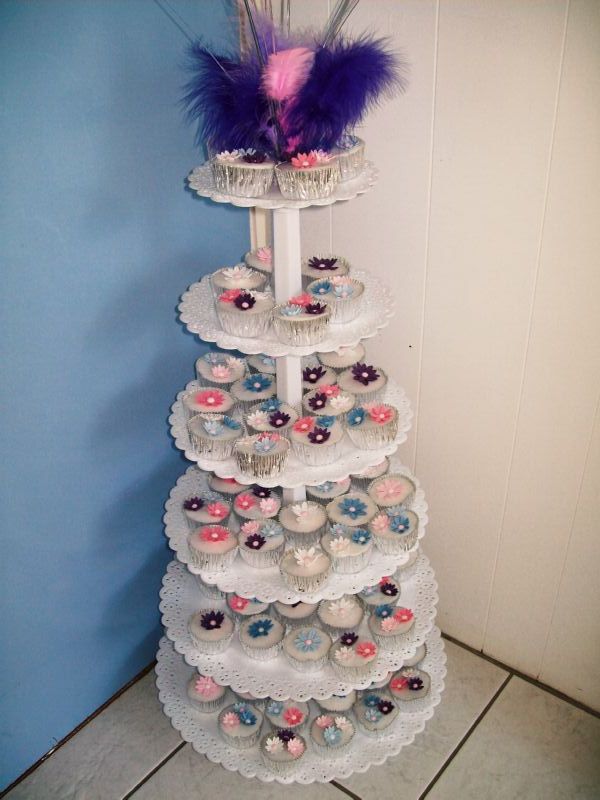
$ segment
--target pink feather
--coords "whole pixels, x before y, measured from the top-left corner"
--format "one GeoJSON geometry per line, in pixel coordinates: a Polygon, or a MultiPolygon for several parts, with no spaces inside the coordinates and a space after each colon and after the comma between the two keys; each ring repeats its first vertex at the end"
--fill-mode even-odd
{"type": "Polygon", "coordinates": [[[308,77],[314,61],[314,52],[304,47],[298,47],[277,52],[270,55],[264,70],[262,81],[264,91],[267,97],[280,102],[284,101],[295,95],[302,88],[308,77]]]}

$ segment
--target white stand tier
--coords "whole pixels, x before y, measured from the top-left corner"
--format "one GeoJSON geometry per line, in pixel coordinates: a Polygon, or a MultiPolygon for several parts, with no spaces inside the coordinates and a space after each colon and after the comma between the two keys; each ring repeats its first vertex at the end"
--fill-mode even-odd
{"type": "MultiPolygon", "coordinates": [[[[174,649],[172,643],[165,639],[161,640],[156,666],[157,686],[164,711],[184,740],[190,742],[196,751],[231,771],[236,771],[248,778],[255,777],[265,782],[300,783],[324,782],[347,777],[354,772],[365,772],[370,766],[382,764],[387,758],[397,755],[405,745],[409,745],[424,728],[440,701],[446,673],[446,659],[439,629],[433,628],[427,640],[427,654],[419,666],[431,676],[431,689],[423,699],[400,703],[400,713],[388,731],[378,738],[372,738],[358,731],[346,752],[334,758],[324,759],[312,749],[309,742],[306,754],[298,764],[298,769],[286,777],[276,776],[264,765],[257,747],[246,750],[233,749],[225,743],[218,733],[217,719],[218,713],[202,714],[190,705],[186,695],[186,684],[195,672],[174,649]]],[[[318,713],[316,703],[310,702],[312,720],[318,713]]]]}

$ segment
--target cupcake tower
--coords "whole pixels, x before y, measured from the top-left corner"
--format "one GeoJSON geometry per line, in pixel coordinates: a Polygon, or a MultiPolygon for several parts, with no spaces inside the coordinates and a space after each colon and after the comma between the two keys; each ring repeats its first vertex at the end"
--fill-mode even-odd
{"type": "MultiPolygon", "coordinates": [[[[286,200],[286,174],[276,175],[284,196],[253,197],[252,188],[266,183],[264,162],[244,161],[239,178],[239,153],[213,163],[213,183],[199,192],[220,202],[273,207],[273,243],[247,253],[244,264],[221,268],[186,291],[179,309],[189,329],[224,348],[198,358],[195,379],[178,396],[169,421],[176,443],[195,464],[179,479],[166,505],[166,532],[177,559],[168,567],[160,597],[166,635],[158,653],[157,681],[166,713],[185,739],[210,758],[249,777],[285,782],[339,779],[396,754],[420,732],[440,699],[446,667],[442,641],[434,625],[437,596],[433,571],[419,547],[427,521],[427,505],[417,480],[394,454],[410,425],[410,410],[404,394],[370,358],[362,342],[386,325],[392,308],[387,291],[343,254],[315,253],[301,259],[298,199],[286,200]]],[[[334,191],[320,196],[307,176],[303,205],[338,199],[334,191]]],[[[362,142],[353,156],[359,176],[346,182],[346,197],[365,170],[362,142]]]]}

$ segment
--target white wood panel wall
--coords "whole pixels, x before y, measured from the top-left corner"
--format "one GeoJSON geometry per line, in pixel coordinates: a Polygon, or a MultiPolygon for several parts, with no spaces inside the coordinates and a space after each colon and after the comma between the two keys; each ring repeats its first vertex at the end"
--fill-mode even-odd
{"type": "MultiPolygon", "coordinates": [[[[384,278],[397,293],[399,312],[389,328],[367,347],[372,357],[406,387],[415,409],[415,426],[403,451],[405,462],[416,470],[428,494],[431,521],[425,547],[433,562],[440,586],[440,624],[444,631],[594,707],[600,709],[600,644],[598,571],[600,551],[600,271],[597,258],[600,251],[600,2],[591,0],[363,0],[350,20],[352,30],[369,28],[390,36],[413,64],[409,92],[371,115],[362,133],[382,175],[374,191],[352,202],[303,212],[303,250],[339,252],[384,278]]],[[[327,0],[294,0],[305,22],[318,24],[327,16],[327,0]]]]}

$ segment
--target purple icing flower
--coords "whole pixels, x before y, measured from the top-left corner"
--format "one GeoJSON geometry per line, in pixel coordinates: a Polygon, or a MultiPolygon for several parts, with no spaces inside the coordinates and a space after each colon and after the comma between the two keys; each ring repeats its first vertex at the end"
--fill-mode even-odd
{"type": "Polygon", "coordinates": [[[326,370],[322,366],[318,365],[314,367],[306,367],[303,371],[302,376],[304,381],[308,383],[315,384],[322,378],[326,375],[326,370]]]}
{"type": "Polygon", "coordinates": [[[306,305],[304,309],[305,313],[312,315],[319,315],[324,314],[327,308],[326,304],[316,303],[313,303],[306,305]]]}
{"type": "Polygon", "coordinates": [[[398,589],[396,585],[390,582],[385,582],[380,585],[380,592],[385,595],[392,597],[398,595],[398,589]]]}
{"type": "Polygon", "coordinates": [[[424,684],[421,678],[417,677],[418,676],[408,677],[408,688],[413,691],[417,691],[423,688],[424,684]]]}
{"type": "Polygon", "coordinates": [[[290,741],[296,737],[293,731],[289,729],[281,729],[276,732],[278,737],[282,742],[286,743],[290,741]]]}
{"type": "Polygon", "coordinates": [[[184,509],[190,511],[198,511],[203,507],[205,503],[201,498],[197,497],[191,497],[193,498],[186,499],[183,504],[184,509]]]}
{"type": "Polygon", "coordinates": [[[249,548],[255,550],[259,550],[265,545],[266,539],[258,533],[254,533],[247,537],[245,541],[245,545],[249,548]]]}
{"type": "Polygon", "coordinates": [[[308,433],[308,438],[311,443],[316,444],[320,444],[326,442],[330,438],[331,434],[327,429],[323,428],[316,427],[314,430],[308,433]]]}
{"type": "Polygon", "coordinates": [[[354,379],[363,385],[368,387],[368,384],[377,380],[380,376],[374,367],[363,363],[357,362],[351,369],[354,379]]]}
{"type": "Polygon", "coordinates": [[[243,292],[236,297],[234,301],[235,306],[239,309],[243,311],[249,310],[256,304],[256,300],[250,293],[243,292]]]}
{"type": "Polygon", "coordinates": [[[352,646],[358,639],[358,635],[353,632],[349,631],[343,633],[340,638],[341,644],[345,646],[352,646]]]}
{"type": "Polygon", "coordinates": [[[270,497],[272,493],[271,489],[270,489],[256,484],[252,486],[252,491],[253,495],[261,499],[270,497]]]}
{"type": "Polygon", "coordinates": [[[281,411],[277,411],[269,416],[268,420],[271,427],[277,428],[285,426],[291,419],[290,415],[281,411]]]}
{"type": "Polygon", "coordinates": [[[377,707],[380,712],[385,715],[389,714],[394,709],[394,705],[391,701],[382,699],[378,703],[377,707]]]}
{"type": "Polygon", "coordinates": [[[207,630],[219,629],[224,622],[225,616],[222,611],[209,611],[201,615],[201,627],[207,630]]]}
{"type": "Polygon", "coordinates": [[[337,268],[335,266],[337,262],[337,258],[325,258],[313,257],[309,259],[308,264],[309,267],[320,271],[325,271],[334,270],[337,268]]]}
{"type": "Polygon", "coordinates": [[[328,399],[326,394],[319,392],[314,395],[308,402],[309,407],[315,411],[317,411],[325,407],[328,399]]]}
{"type": "Polygon", "coordinates": [[[265,153],[260,151],[256,152],[249,150],[244,154],[243,159],[244,162],[257,164],[264,163],[267,157],[265,153]]]}

